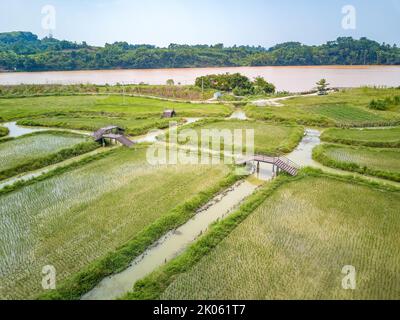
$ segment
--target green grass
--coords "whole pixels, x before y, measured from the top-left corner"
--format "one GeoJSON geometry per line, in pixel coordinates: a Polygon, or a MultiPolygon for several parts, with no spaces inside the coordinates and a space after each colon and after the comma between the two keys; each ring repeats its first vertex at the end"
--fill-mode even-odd
{"type": "Polygon", "coordinates": [[[163,85],[113,85],[115,86],[105,85],[82,84],[76,85],[66,85],[48,84],[46,85],[22,85],[0,86],[0,96],[9,98],[20,97],[47,96],[51,95],[56,96],[80,94],[109,94],[107,93],[119,94],[123,93],[137,95],[151,96],[169,99],[192,100],[207,100],[213,97],[215,90],[205,90],[202,93],[202,89],[198,87],[189,85],[177,85],[173,86],[163,85]]]}
{"type": "Polygon", "coordinates": [[[196,104],[171,102],[162,100],[134,97],[110,96],[99,96],[92,95],[88,96],[58,96],[44,97],[24,98],[0,99],[0,117],[3,121],[44,116],[76,116],[77,113],[84,113],[92,116],[105,117],[103,116],[136,118],[151,117],[160,117],[165,109],[175,109],[179,117],[224,116],[229,116],[232,112],[232,107],[223,105],[207,104],[196,104]]]}
{"type": "Polygon", "coordinates": [[[62,161],[68,158],[82,154],[96,149],[99,145],[95,143],[89,138],[85,136],[70,133],[60,132],[41,132],[25,136],[14,139],[10,139],[0,143],[0,180],[28,171],[38,169],[48,165],[62,161]]]}
{"type": "Polygon", "coordinates": [[[314,160],[318,161],[327,166],[344,170],[366,174],[400,182],[400,149],[369,148],[367,147],[356,147],[340,145],[324,144],[314,149],[313,154],[314,160]]]}
{"type": "MultiPolygon", "coordinates": [[[[255,152],[259,154],[278,155],[291,152],[298,144],[304,135],[304,128],[300,126],[284,125],[278,125],[270,124],[260,121],[225,120],[207,119],[196,123],[183,129],[187,129],[190,128],[195,130],[199,139],[199,146],[201,146],[201,130],[207,129],[208,130],[230,130],[232,137],[235,130],[254,130],[254,142],[255,152]]],[[[245,146],[246,140],[246,135],[244,131],[242,131],[243,140],[243,146],[245,146]]],[[[224,147],[229,146],[228,144],[224,147]]]]}
{"type": "MultiPolygon", "coordinates": [[[[57,279],[59,284],[95,261],[101,259],[137,237],[142,236],[140,249],[144,250],[143,243],[150,244],[164,233],[166,227],[174,227],[176,223],[182,223],[182,215],[173,216],[173,209],[196,196],[201,198],[201,192],[219,183],[231,171],[223,165],[213,166],[171,166],[151,167],[146,160],[146,148],[137,147],[133,149],[118,149],[106,156],[75,169],[17,189],[10,193],[0,196],[1,225],[0,240],[0,268],[2,276],[2,285],[0,289],[0,297],[4,299],[29,298],[41,293],[41,267],[51,264],[57,268],[57,279]],[[153,224],[156,224],[148,233],[144,232],[153,224]]],[[[107,261],[100,273],[93,275],[97,281],[117,268],[121,268],[121,255],[107,261]]],[[[134,257],[130,256],[138,250],[126,252],[125,248],[122,267],[127,265],[134,257]]],[[[194,210],[193,203],[200,204],[195,201],[185,207],[186,220],[194,210]]],[[[78,285],[73,281],[72,291],[78,285]]],[[[70,298],[71,290],[67,290],[70,298]]]]}
{"type": "Polygon", "coordinates": [[[254,195],[234,214],[216,225],[184,254],[136,284],[134,291],[125,297],[129,299],[263,299],[398,299],[400,276],[400,244],[397,240],[400,227],[397,208],[400,204],[400,192],[348,178],[339,178],[312,172],[296,178],[280,178],[254,195]],[[357,271],[357,291],[347,291],[342,289],[342,267],[353,264],[357,271]]]}
{"type": "Polygon", "coordinates": [[[4,127],[0,125],[0,137],[3,137],[8,135],[9,133],[9,132],[8,128],[4,127]]]}
{"type": "MultiPolygon", "coordinates": [[[[141,119],[125,117],[95,116],[80,114],[73,116],[41,117],[30,119],[20,120],[16,123],[19,125],[50,127],[75,129],[76,130],[95,131],[100,128],[112,125],[116,125],[125,129],[128,135],[136,136],[147,133],[150,129],[164,129],[168,127],[171,119],[149,118],[141,119]]],[[[180,121],[182,120],[177,118],[173,121],[180,121]]]]}
{"type": "Polygon", "coordinates": [[[247,115],[252,118],[264,120],[271,120],[283,122],[295,122],[301,124],[329,127],[329,126],[346,127],[389,126],[388,125],[400,124],[400,108],[396,107],[391,108],[387,111],[374,111],[367,108],[372,99],[392,97],[399,94],[399,89],[356,88],[344,90],[324,96],[299,97],[283,101],[284,106],[280,107],[258,107],[250,105],[246,107],[247,115]]]}
{"type": "Polygon", "coordinates": [[[381,129],[365,129],[361,130],[357,129],[336,129],[334,128],[324,131],[321,137],[322,141],[351,145],[356,145],[374,147],[379,147],[396,148],[400,147],[400,127],[395,128],[381,129]]]}

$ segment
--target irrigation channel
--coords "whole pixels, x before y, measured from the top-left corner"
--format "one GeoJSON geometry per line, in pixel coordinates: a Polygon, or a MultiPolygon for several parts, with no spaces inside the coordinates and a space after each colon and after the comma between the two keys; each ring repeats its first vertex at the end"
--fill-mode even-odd
{"type": "Polygon", "coordinates": [[[46,127],[39,127],[41,128],[33,127],[28,127],[19,125],[15,122],[7,122],[9,123],[4,123],[0,124],[0,125],[5,127],[9,129],[9,133],[6,137],[14,138],[33,133],[43,131],[59,131],[70,132],[85,135],[89,135],[92,133],[85,131],[79,130],[65,129],[46,127]]]}
{"type": "MultiPolygon", "coordinates": [[[[262,181],[268,181],[272,179],[273,175],[272,165],[268,164],[262,163],[259,171],[252,175],[257,179],[246,179],[239,182],[227,190],[217,196],[204,207],[200,209],[192,219],[177,229],[166,234],[132,262],[130,266],[124,271],[118,274],[113,275],[104,279],[92,290],[83,296],[81,300],[110,300],[119,298],[130,291],[135,283],[179,255],[184,251],[215,222],[224,218],[236,210],[241,205],[245,199],[255,192],[262,183],[262,181]]],[[[319,131],[307,130],[304,138],[297,149],[287,157],[294,161],[298,160],[300,165],[308,165],[311,158],[311,153],[313,148],[320,143],[319,135],[319,131]]]]}

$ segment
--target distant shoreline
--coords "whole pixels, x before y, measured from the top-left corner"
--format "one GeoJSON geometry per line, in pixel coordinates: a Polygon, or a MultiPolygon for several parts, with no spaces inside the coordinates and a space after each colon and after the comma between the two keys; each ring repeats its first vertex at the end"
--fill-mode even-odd
{"type": "Polygon", "coordinates": [[[91,72],[89,71],[98,72],[126,71],[140,71],[161,70],[165,71],[172,70],[191,70],[214,69],[224,69],[229,68],[229,69],[252,68],[256,69],[263,68],[274,68],[289,69],[298,68],[331,69],[367,69],[376,67],[380,68],[385,67],[400,67],[400,65],[370,64],[372,65],[289,65],[273,66],[269,65],[263,66],[221,66],[199,67],[187,67],[165,68],[127,68],[93,69],[66,70],[30,71],[20,71],[4,70],[0,70],[0,74],[20,74],[25,73],[29,74],[42,73],[48,73],[71,72],[91,72]]]}

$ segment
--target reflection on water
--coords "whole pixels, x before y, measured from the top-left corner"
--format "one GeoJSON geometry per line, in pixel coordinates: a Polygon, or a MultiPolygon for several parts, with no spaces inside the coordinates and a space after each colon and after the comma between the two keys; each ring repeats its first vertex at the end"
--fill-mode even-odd
{"type": "Polygon", "coordinates": [[[248,119],[244,111],[240,110],[235,111],[232,115],[231,115],[229,119],[243,120],[247,120],[248,119]]]}
{"type": "Polygon", "coordinates": [[[310,166],[318,167],[321,166],[312,159],[312,153],[313,149],[321,143],[320,137],[321,135],[321,131],[311,129],[307,129],[305,135],[303,139],[295,150],[286,157],[302,167],[310,166]]]}
{"type": "Polygon", "coordinates": [[[26,127],[20,126],[15,123],[17,122],[10,122],[8,123],[3,123],[2,126],[7,127],[9,130],[9,135],[6,137],[14,137],[12,138],[18,137],[35,132],[42,131],[46,129],[41,129],[26,127]]]}

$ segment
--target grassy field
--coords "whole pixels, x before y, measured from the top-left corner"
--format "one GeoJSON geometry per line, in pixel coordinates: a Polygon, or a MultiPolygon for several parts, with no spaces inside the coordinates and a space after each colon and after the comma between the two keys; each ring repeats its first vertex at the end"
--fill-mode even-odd
{"type": "MultiPolygon", "coordinates": [[[[199,147],[201,143],[201,130],[207,129],[210,130],[214,129],[219,130],[229,130],[233,134],[234,130],[249,130],[254,130],[254,144],[256,153],[267,154],[271,155],[278,154],[287,153],[293,150],[298,144],[304,135],[304,128],[300,126],[280,125],[269,124],[261,121],[224,120],[216,120],[214,119],[196,123],[190,126],[190,128],[195,130],[199,139],[199,147]]],[[[243,145],[245,145],[246,140],[244,131],[243,132],[243,145]]]]}
{"type": "Polygon", "coordinates": [[[186,101],[199,100],[207,100],[213,97],[215,90],[205,89],[203,93],[201,88],[195,86],[185,85],[123,85],[113,85],[115,86],[105,85],[82,84],[76,85],[66,85],[49,84],[45,85],[24,85],[0,86],[0,96],[7,97],[20,97],[35,96],[56,95],[60,96],[64,95],[85,94],[96,94],[100,93],[104,94],[111,93],[121,94],[125,92],[127,94],[150,96],[171,99],[188,100],[186,101]]]}
{"type": "Polygon", "coordinates": [[[0,125],[0,137],[3,137],[8,135],[9,133],[9,132],[8,128],[4,127],[0,125]]]}
{"type": "Polygon", "coordinates": [[[146,149],[142,147],[132,149],[120,149],[113,151],[110,155],[72,170],[0,196],[0,274],[2,279],[0,289],[0,298],[4,299],[27,298],[41,292],[41,270],[43,266],[51,264],[57,268],[57,280],[61,282],[72,274],[77,272],[95,260],[101,258],[130,240],[158,219],[167,215],[172,209],[222,180],[231,171],[225,166],[171,166],[151,167],[146,160],[146,149]]]}
{"type": "MultiPolygon", "coordinates": [[[[40,126],[47,127],[66,128],[78,130],[95,131],[100,128],[112,125],[116,125],[126,129],[126,133],[129,135],[135,136],[147,133],[150,129],[163,129],[168,127],[171,119],[150,118],[140,119],[127,117],[97,116],[93,116],[82,114],[80,115],[71,116],[43,117],[36,117],[32,119],[27,119],[19,120],[16,124],[28,126],[40,126]]],[[[181,121],[183,120],[175,117],[174,121],[181,121]]]]}
{"type": "Polygon", "coordinates": [[[400,149],[386,149],[380,148],[354,147],[341,145],[325,144],[326,145],[321,145],[314,149],[313,158],[325,165],[336,168],[380,177],[396,181],[400,181],[400,149]]]}
{"type": "Polygon", "coordinates": [[[179,117],[226,116],[232,114],[232,107],[223,105],[205,104],[197,104],[170,102],[161,100],[135,97],[109,96],[59,96],[45,97],[23,98],[0,99],[0,117],[4,121],[41,116],[79,116],[79,113],[89,114],[91,116],[102,116],[139,118],[148,117],[160,117],[165,109],[175,109],[179,117]]]}
{"type": "Polygon", "coordinates": [[[350,145],[356,145],[374,147],[381,147],[396,148],[400,147],[400,127],[395,128],[385,129],[365,129],[361,130],[357,129],[338,129],[334,128],[325,130],[321,137],[322,140],[328,142],[345,144],[350,145]]]}
{"type": "MultiPolygon", "coordinates": [[[[167,299],[398,299],[400,295],[400,245],[398,238],[400,227],[398,216],[398,208],[400,204],[400,193],[388,191],[344,180],[343,181],[328,177],[309,176],[284,185],[268,195],[258,208],[241,223],[224,239],[187,271],[173,275],[160,298],[167,299]],[[343,290],[342,285],[342,268],[348,265],[355,266],[357,274],[357,290],[343,290]]],[[[192,250],[180,259],[181,264],[191,260],[207,248],[213,247],[216,239],[213,240],[211,234],[225,234],[224,229],[239,218],[232,218],[230,222],[215,227],[203,241],[203,249],[192,250]]],[[[162,268],[154,274],[154,279],[163,279],[164,275],[180,269],[177,261],[174,266],[162,268]]],[[[163,289],[163,284],[150,282],[149,289],[159,290],[163,289]]],[[[138,285],[137,292],[141,290],[138,285]]]]}
{"type": "Polygon", "coordinates": [[[300,97],[287,100],[282,102],[285,105],[281,107],[259,107],[248,105],[246,108],[247,115],[252,118],[264,120],[287,121],[302,124],[321,126],[355,127],[378,126],[392,125],[400,123],[400,108],[395,106],[386,111],[378,111],[369,109],[368,106],[372,99],[382,99],[399,95],[400,89],[357,88],[345,90],[325,96],[300,97]]]}
{"type": "MultiPolygon", "coordinates": [[[[66,150],[71,150],[70,155],[74,155],[74,148],[76,148],[76,153],[80,154],[82,147],[88,144],[90,151],[97,147],[88,137],[71,133],[57,132],[41,132],[2,142],[0,144],[0,180],[19,173],[23,172],[23,169],[37,169],[50,163],[44,163],[40,165],[43,159],[50,158],[66,150]]],[[[64,160],[66,156],[60,158],[60,160],[64,160]]]]}

